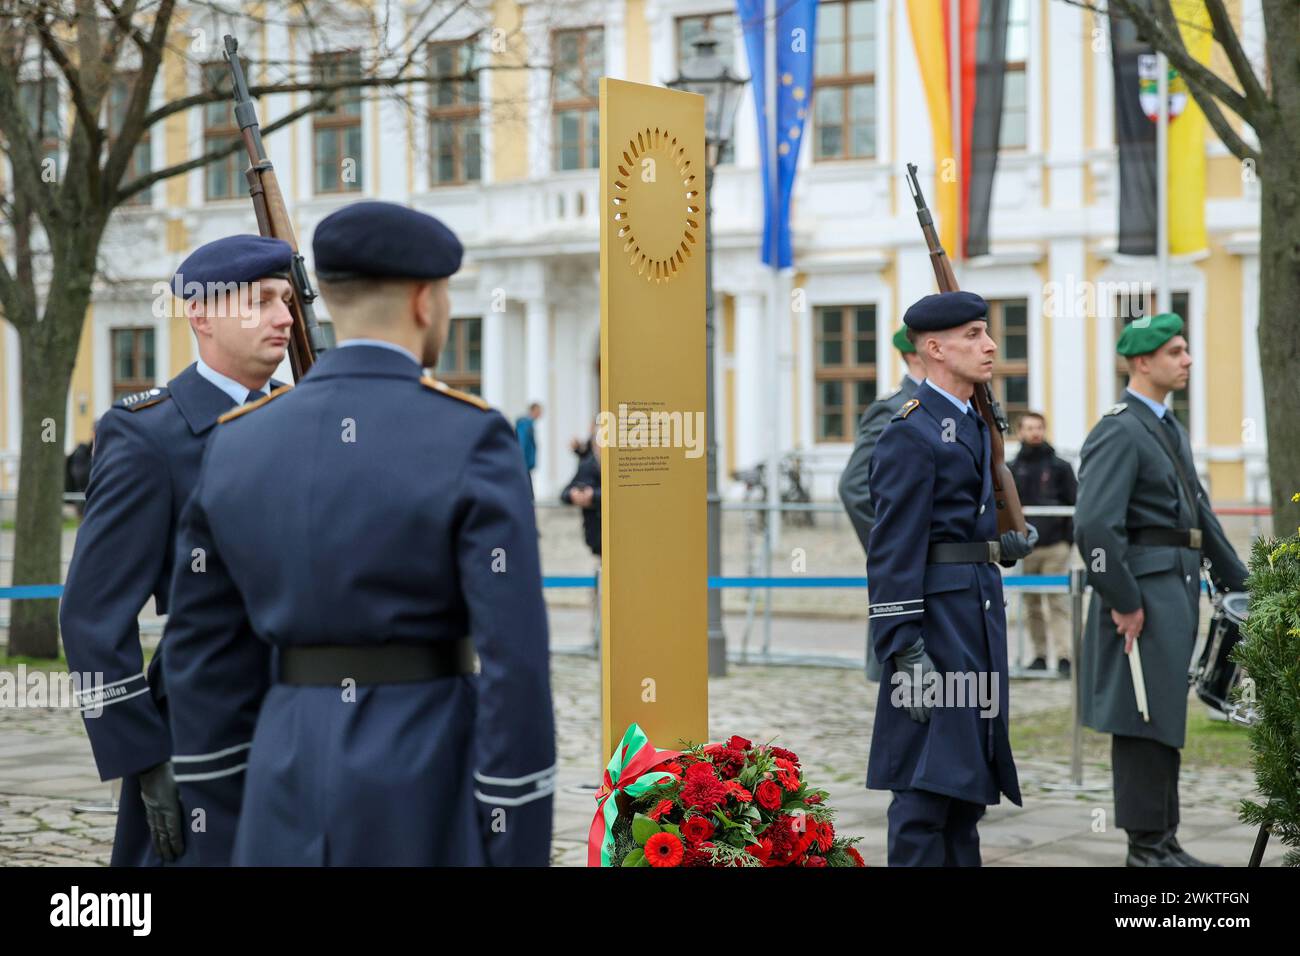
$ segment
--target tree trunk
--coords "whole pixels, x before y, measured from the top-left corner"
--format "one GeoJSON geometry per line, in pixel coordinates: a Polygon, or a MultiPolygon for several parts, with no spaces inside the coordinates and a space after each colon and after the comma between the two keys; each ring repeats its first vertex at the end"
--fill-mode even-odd
{"type": "Polygon", "coordinates": [[[1300,523],[1300,505],[1290,500],[1300,489],[1300,272],[1300,124],[1293,120],[1261,140],[1261,218],[1259,272],[1260,291],[1258,337],[1265,408],[1268,459],[1274,534],[1282,538],[1295,533],[1300,523]]]}
{"type": "MultiPolygon", "coordinates": [[[[79,335],[73,339],[71,349],[47,342],[46,323],[67,320],[47,312],[45,319],[21,337],[21,383],[22,399],[21,454],[16,515],[13,579],[14,586],[60,584],[62,580],[61,551],[66,403],[79,335]]],[[[58,658],[58,599],[25,599],[11,602],[8,654],[58,658]]],[[[84,302],[79,314],[85,316],[84,302]]]]}

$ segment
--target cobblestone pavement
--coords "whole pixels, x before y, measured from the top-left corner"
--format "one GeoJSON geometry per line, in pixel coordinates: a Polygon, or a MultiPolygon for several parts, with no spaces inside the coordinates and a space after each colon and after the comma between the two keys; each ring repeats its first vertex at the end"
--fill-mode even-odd
{"type": "MultiPolygon", "coordinates": [[[[810,780],[830,791],[841,831],[865,837],[862,846],[869,863],[884,864],[884,815],[889,795],[863,789],[875,693],[856,668],[733,665],[728,677],[710,681],[710,734],[715,739],[737,732],[756,741],[774,740],[800,753],[810,780]]],[[[0,708],[0,865],[103,865],[110,854],[114,817],[78,808],[107,801],[110,787],[97,779],[79,715],[49,708],[0,708]]],[[[1058,758],[1019,761],[1025,807],[992,807],[981,828],[984,862],[999,865],[1117,865],[1123,862],[1123,834],[1105,825],[1112,810],[1108,789],[1081,794],[1047,788],[1069,782],[1069,740],[1061,739],[1058,758]]],[[[558,729],[561,790],[556,801],[553,861],[559,865],[583,865],[593,804],[590,792],[581,789],[598,779],[598,665],[593,657],[559,652],[551,658],[558,729]]],[[[1236,821],[1235,805],[1253,789],[1249,772],[1185,768],[1182,779],[1183,841],[1193,852],[1215,862],[1241,866],[1248,859],[1253,834],[1236,821]]],[[[1013,722],[1069,708],[1069,682],[1052,680],[1020,680],[1011,687],[1013,722]]],[[[573,648],[582,643],[584,614],[554,613],[552,622],[557,644],[573,648]]],[[[1105,784],[1110,780],[1106,763],[1085,763],[1085,784],[1105,784]]],[[[1275,863],[1281,854],[1274,844],[1267,859],[1275,863]]]]}

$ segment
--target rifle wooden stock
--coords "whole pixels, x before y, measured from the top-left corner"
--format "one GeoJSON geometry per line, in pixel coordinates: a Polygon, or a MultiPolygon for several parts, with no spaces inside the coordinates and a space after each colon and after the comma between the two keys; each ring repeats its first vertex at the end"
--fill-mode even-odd
{"type": "Polygon", "coordinates": [[[289,346],[289,357],[295,381],[300,380],[312,366],[319,352],[324,351],[324,339],[312,306],[315,296],[299,249],[289,213],[272,164],[265,154],[255,110],[239,60],[236,39],[225,36],[225,55],[231,67],[236,117],[250,162],[245,175],[261,235],[281,239],[291,246],[293,253],[289,278],[294,292],[289,306],[293,318],[289,346]]]}
{"type": "MultiPolygon", "coordinates": [[[[1005,445],[1004,434],[1009,428],[1009,424],[989,385],[985,383],[975,386],[972,404],[989,429],[991,450],[990,461],[991,476],[997,514],[999,534],[1012,529],[1026,534],[1025,518],[1013,477],[1005,461],[1005,445]]],[[[917,215],[927,246],[940,292],[958,291],[958,284],[950,261],[940,241],[931,215],[920,189],[916,174],[918,168],[910,162],[907,166],[908,186],[917,207],[917,215]]]]}

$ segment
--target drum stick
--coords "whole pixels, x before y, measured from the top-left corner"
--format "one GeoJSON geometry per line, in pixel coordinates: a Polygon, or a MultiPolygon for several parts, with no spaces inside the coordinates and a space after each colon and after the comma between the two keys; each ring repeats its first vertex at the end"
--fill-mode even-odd
{"type": "Polygon", "coordinates": [[[1150,723],[1150,716],[1147,696],[1139,648],[1138,639],[1134,638],[1132,649],[1128,654],[1137,707],[1146,723],[1150,723]]]}

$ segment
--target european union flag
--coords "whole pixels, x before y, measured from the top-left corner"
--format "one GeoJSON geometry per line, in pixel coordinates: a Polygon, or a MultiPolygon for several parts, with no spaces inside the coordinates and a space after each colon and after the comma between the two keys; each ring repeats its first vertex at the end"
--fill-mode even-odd
{"type": "Polygon", "coordinates": [[[761,149],[764,190],[764,240],[761,258],[764,264],[785,268],[793,265],[789,218],[791,197],[805,121],[812,104],[815,32],[817,0],[774,0],[776,40],[775,46],[776,94],[776,196],[772,196],[772,158],[767,125],[767,58],[766,29],[769,25],[768,0],[737,0],[737,10],[742,23],[749,62],[761,149]]]}

